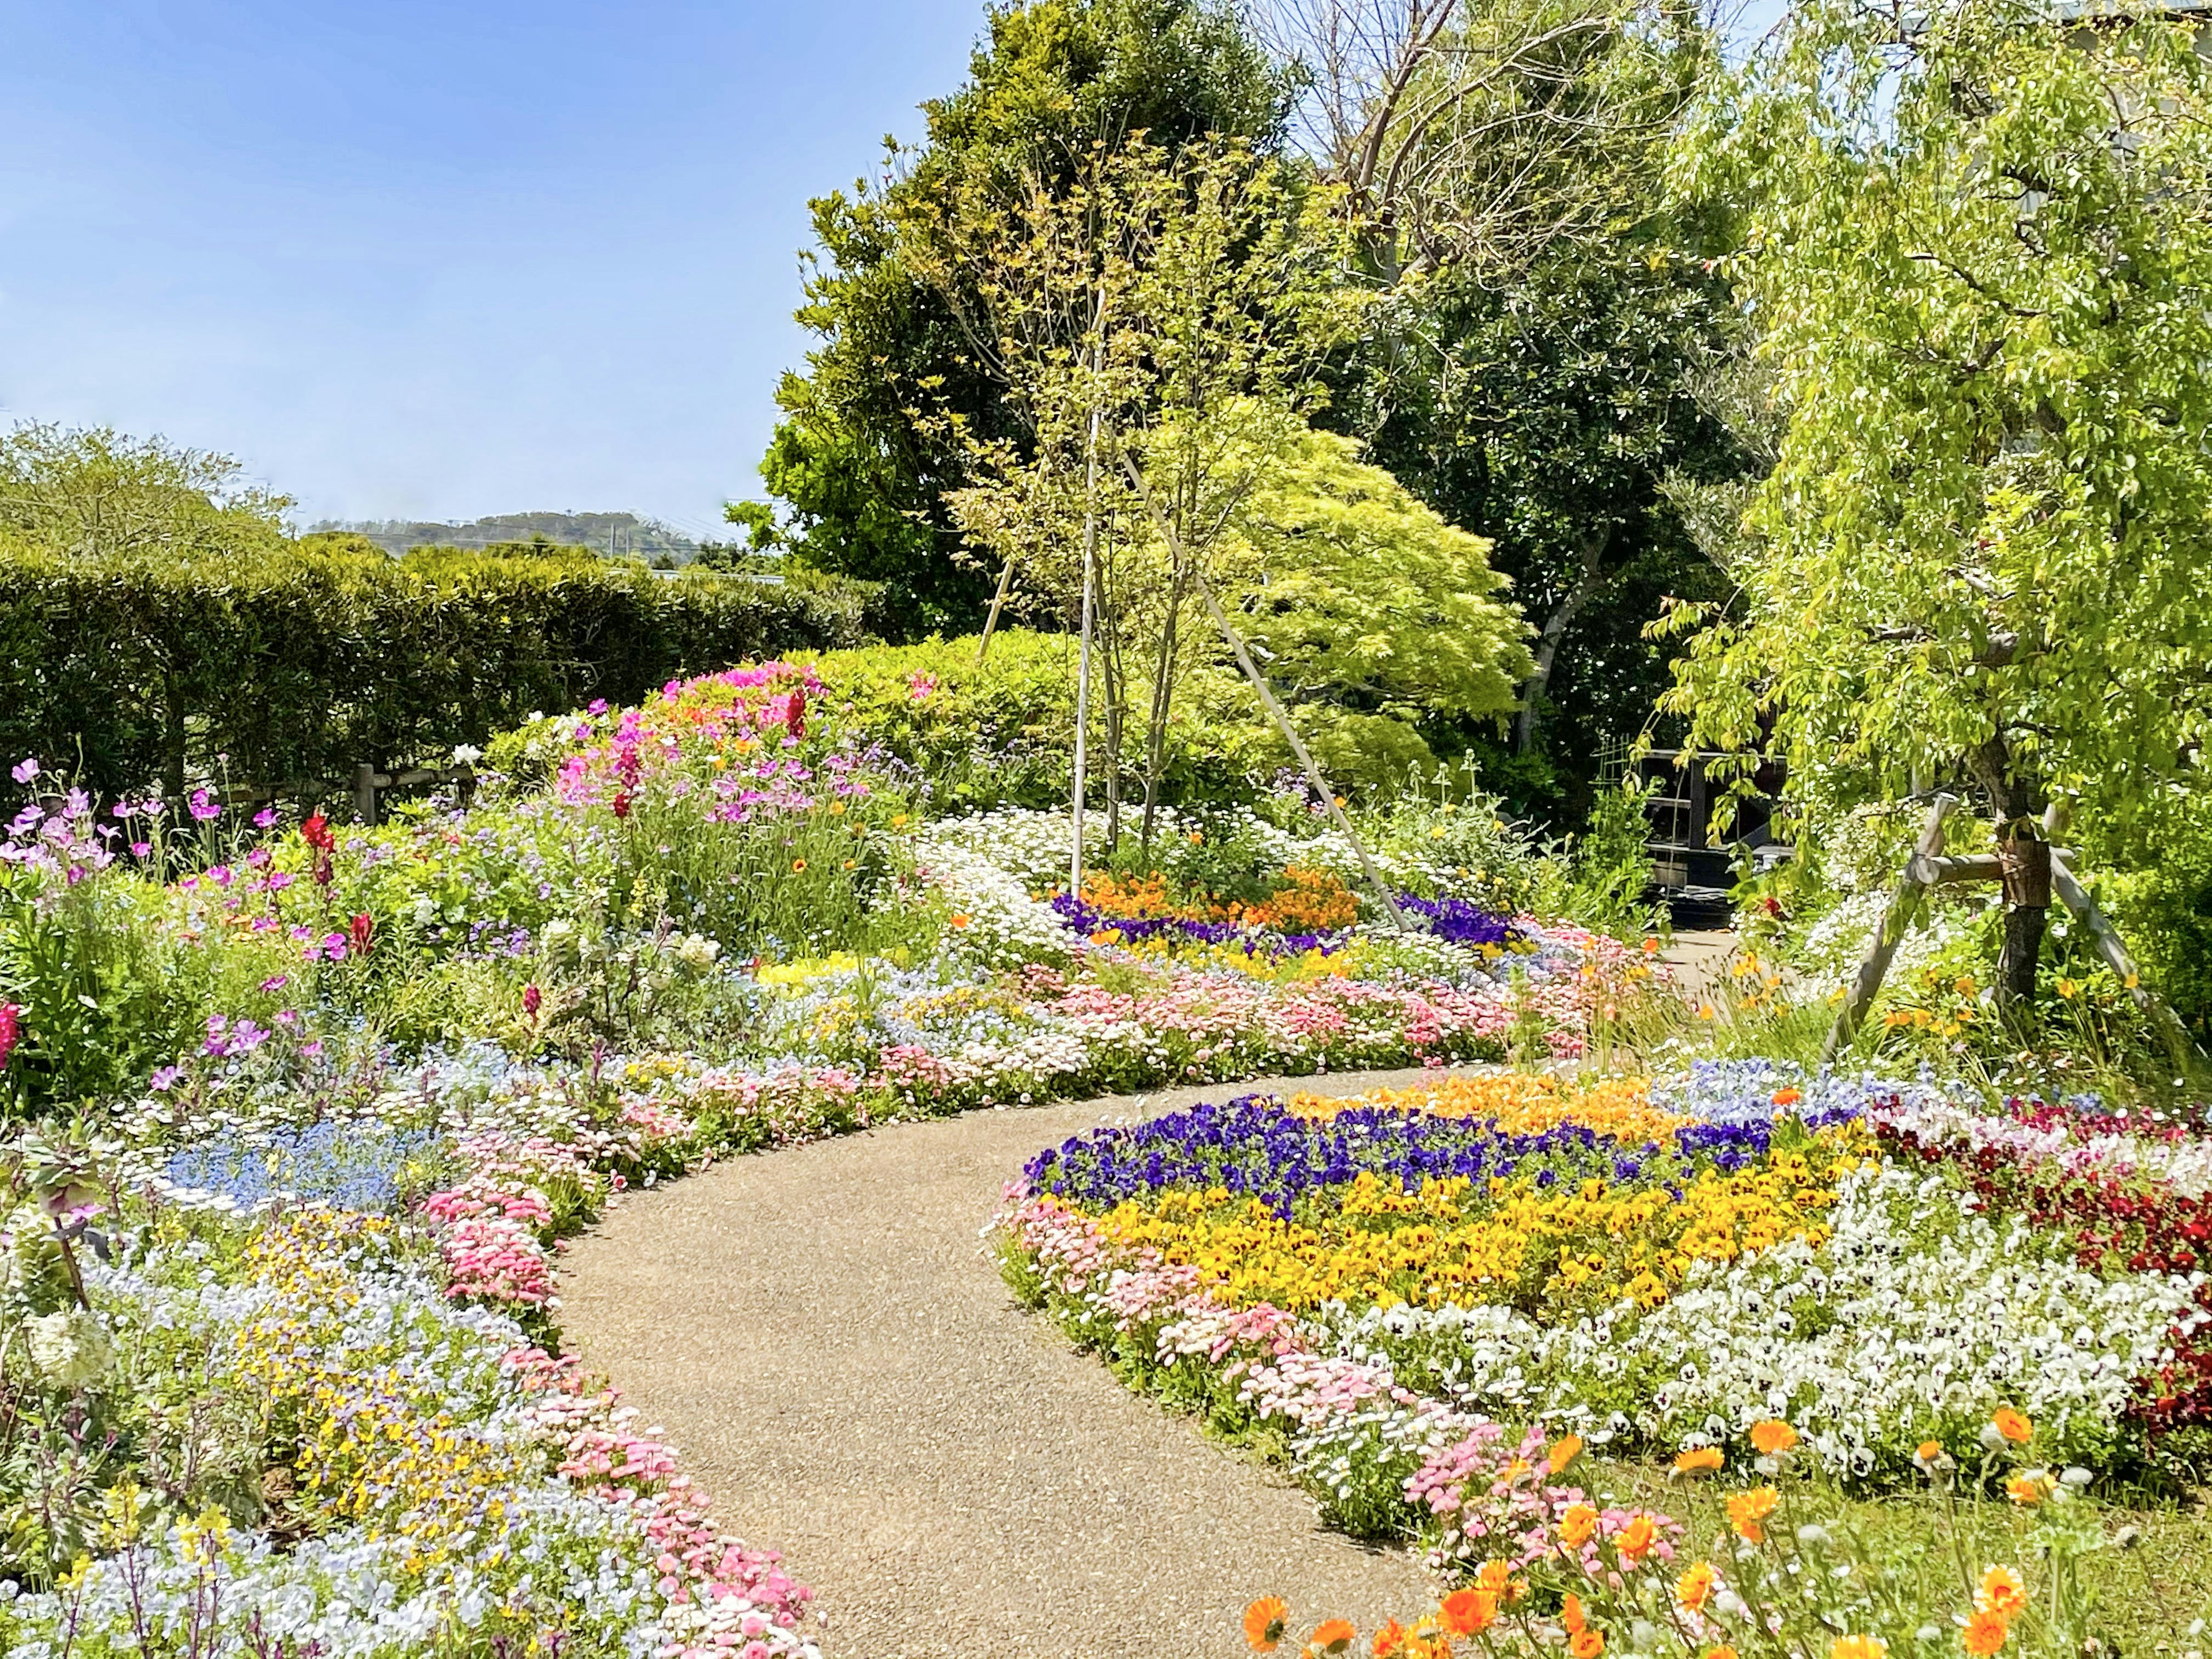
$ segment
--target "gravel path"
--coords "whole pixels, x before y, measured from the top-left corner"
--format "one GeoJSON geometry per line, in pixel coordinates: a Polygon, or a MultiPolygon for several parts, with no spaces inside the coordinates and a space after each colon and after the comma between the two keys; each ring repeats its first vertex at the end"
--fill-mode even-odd
{"type": "MultiPolygon", "coordinates": [[[[1240,1610],[1254,1595],[1283,1594],[1301,1620],[1341,1613],[1367,1628],[1431,1606],[1427,1575],[1405,1552],[1364,1548],[1318,1528],[1310,1501],[1273,1471],[1218,1444],[1121,1383],[1012,1301],[978,1239],[1007,1180],[1035,1151],[1085,1127],[1231,1091],[1218,1085],[1145,1097],[965,1115],[733,1159],[657,1191],[629,1194],[564,1259],[562,1322],[571,1343],[678,1446],[727,1531],[784,1552],[789,1571],[817,1589],[832,1659],[922,1659],[1003,1654],[1227,1656],[1241,1653],[1240,1610]]],[[[1299,1080],[1330,1094],[1417,1079],[1417,1072],[1299,1080]]]]}

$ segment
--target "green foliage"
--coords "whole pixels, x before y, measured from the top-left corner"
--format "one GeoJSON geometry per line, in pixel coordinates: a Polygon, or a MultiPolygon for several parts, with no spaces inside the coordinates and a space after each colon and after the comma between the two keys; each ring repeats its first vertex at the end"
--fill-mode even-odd
{"type": "Polygon", "coordinates": [[[1030,166],[1062,179],[1096,140],[1112,147],[1135,131],[1167,148],[1211,133],[1271,143],[1282,131],[1288,83],[1229,8],[1210,0],[1036,0],[994,9],[966,85],[925,106],[928,138],[873,184],[812,202],[816,241],[798,320],[819,338],[805,374],[786,375],[776,393],[783,414],[760,469],[769,490],[791,510],[786,538],[798,558],[817,568],[888,583],[894,613],[911,635],[975,626],[989,600],[993,575],[961,556],[961,535],[943,499],[968,479],[963,443],[922,413],[949,410],[985,438],[1015,435],[1000,385],[981,365],[951,299],[911,266],[903,238],[948,214],[961,189],[1030,166]]]}
{"type": "Polygon", "coordinates": [[[2118,884],[2113,907],[2118,924],[2150,980],[2189,1025],[2200,1047],[2212,1052],[2212,806],[2199,799],[2173,813],[2157,837],[2148,867],[2118,884]]]}
{"type": "Polygon", "coordinates": [[[1784,755],[1794,793],[1824,811],[1905,791],[1911,775],[1972,782],[2002,824],[2022,825],[2053,796],[2079,794],[2082,816],[2122,841],[2174,785],[2202,790],[2201,748],[2212,725],[2212,540],[2205,514],[2212,465],[2200,436],[2212,416],[2212,321],[2201,300],[2212,275],[2212,155],[2203,142],[2210,74],[2189,23],[2117,18],[2092,34],[2055,26],[2044,9],[2009,0],[1973,0],[1911,18],[1825,0],[1806,6],[1715,96],[1680,159],[1684,187],[1743,206],[1744,251],[1729,267],[1758,319],[1786,425],[1775,471],[1753,498],[1735,603],[1679,611],[1678,624],[1702,623],[1668,700],[1703,745],[1784,755]]]}
{"type": "MultiPolygon", "coordinates": [[[[1669,648],[1639,637],[1663,597],[1717,598],[1720,580],[1687,535],[1663,485],[1678,473],[1702,481],[1734,476],[1746,460],[1699,388],[1736,325],[1725,285],[1703,259],[1709,228],[1667,202],[1658,178],[1674,118],[1714,62],[1715,34],[1679,3],[1627,7],[1605,0],[1500,0],[1462,14],[1467,34],[1421,69],[1418,91],[1394,117],[1360,112],[1380,145],[1376,174],[1356,194],[1395,210],[1378,239],[1419,275],[1395,290],[1371,333],[1343,366],[1327,424],[1368,441],[1368,455],[1446,518],[1483,536],[1541,636],[1510,750],[1478,728],[1431,719],[1424,731],[1439,749],[1482,748],[1489,781],[1563,830],[1583,817],[1597,787],[1599,757],[1642,732],[1668,677],[1669,648]],[[1449,106],[1448,138],[1420,131],[1449,106]]],[[[1335,164],[1357,181],[1360,162],[1335,164]]]]}
{"type": "Polygon", "coordinates": [[[1501,714],[1514,705],[1516,686],[1529,672],[1526,623],[1498,596],[1508,582],[1489,568],[1487,542],[1449,524],[1378,467],[1363,463],[1355,442],[1328,434],[1302,429],[1273,463],[1259,470],[1232,534],[1260,578],[1245,586],[1243,623],[1248,640],[1266,652],[1271,680],[1291,695],[1334,698],[1419,720],[1432,714],[1468,718],[1501,714]]]}
{"type": "Polygon", "coordinates": [[[1652,861],[1647,845],[1650,830],[1645,804],[1661,787],[1656,781],[1639,784],[1632,780],[1597,791],[1586,829],[1569,843],[1570,885],[1559,910],[1594,930],[1627,939],[1637,939],[1665,922],[1666,910],[1646,901],[1652,875],[1652,861]]]}

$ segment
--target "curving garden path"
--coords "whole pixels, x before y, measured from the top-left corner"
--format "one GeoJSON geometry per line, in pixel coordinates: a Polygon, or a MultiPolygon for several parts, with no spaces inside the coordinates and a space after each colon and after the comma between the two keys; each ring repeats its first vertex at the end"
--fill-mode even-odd
{"type": "MultiPolygon", "coordinates": [[[[590,1366],[612,1375],[646,1422],[665,1429],[729,1532],[784,1551],[790,1571],[817,1587],[833,1659],[936,1659],[939,1656],[1227,1656],[1243,1652],[1241,1608],[1260,1594],[1282,1594],[1304,1621],[1341,1613],[1367,1628],[1431,1605],[1429,1578],[1409,1553],[1365,1548],[1318,1527],[1310,1500],[1271,1469],[1203,1439],[1194,1425],[1126,1391],[1102,1365],[1013,1303],[980,1238],[1006,1182],[1036,1150],[1087,1127],[1206,1098],[1283,1085],[1278,1079],[908,1123],[724,1164],[654,1192],[628,1194],[568,1255],[562,1273],[562,1328],[590,1366]]],[[[1436,1073],[1346,1073],[1295,1084],[1335,1095],[1436,1073]]]]}

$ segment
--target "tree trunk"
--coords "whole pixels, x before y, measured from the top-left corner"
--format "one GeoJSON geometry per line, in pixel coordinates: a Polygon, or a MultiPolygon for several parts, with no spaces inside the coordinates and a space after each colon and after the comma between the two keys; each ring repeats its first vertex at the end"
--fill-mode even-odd
{"type": "Polygon", "coordinates": [[[1166,619],[1164,625],[1146,732],[1146,763],[1140,836],[1143,850],[1148,857],[1154,840],[1165,736],[1171,704],[1177,628],[1182,588],[1182,574],[1179,566],[1171,577],[1166,619]]]}
{"type": "Polygon", "coordinates": [[[2008,1012],[2031,1006],[2034,993],[2037,967],[2052,894],[2051,844],[2029,831],[2000,836],[1998,846],[2005,910],[1996,986],[2000,1007],[2008,1012]]]}
{"type": "Polygon", "coordinates": [[[1534,671],[1525,690],[1516,724],[1516,752],[1528,754],[1534,745],[1540,719],[1540,710],[1565,633],[1598,586],[1602,557],[1610,540],[1613,526],[1602,522],[1586,533],[1582,543],[1582,568],[1577,580],[1547,620],[1540,635],[1534,671]]]}
{"type": "Polygon", "coordinates": [[[1999,1011],[2008,1015],[2027,1009],[2033,1003],[2036,969],[2052,894],[2051,844],[2041,836],[2039,823],[2046,803],[2039,783],[2015,775],[2008,743],[2001,729],[1967,757],[1969,767],[1991,798],[2005,911],[1996,989],[1999,1011]]]}

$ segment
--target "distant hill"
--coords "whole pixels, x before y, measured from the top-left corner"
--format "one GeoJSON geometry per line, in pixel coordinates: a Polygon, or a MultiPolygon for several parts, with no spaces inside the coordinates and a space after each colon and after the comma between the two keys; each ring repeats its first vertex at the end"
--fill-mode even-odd
{"type": "Polygon", "coordinates": [[[502,543],[527,542],[538,536],[557,544],[586,546],[614,556],[640,556],[650,562],[664,556],[679,564],[690,562],[700,550],[694,539],[664,524],[628,513],[583,513],[538,512],[485,517],[465,523],[396,520],[352,522],[325,521],[311,526],[313,532],[341,531],[356,533],[397,556],[419,545],[446,545],[477,550],[502,543]]]}

